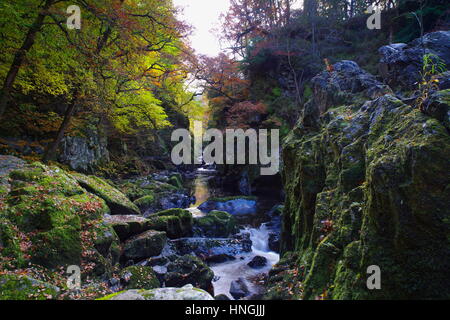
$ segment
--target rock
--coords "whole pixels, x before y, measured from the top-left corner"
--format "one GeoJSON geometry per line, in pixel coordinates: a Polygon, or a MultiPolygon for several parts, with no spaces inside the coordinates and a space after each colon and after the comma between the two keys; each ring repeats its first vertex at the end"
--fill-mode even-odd
{"type": "Polygon", "coordinates": [[[250,181],[249,176],[247,171],[244,171],[241,175],[241,177],[238,183],[240,193],[241,193],[244,195],[249,196],[252,194],[252,190],[250,181]]]}
{"type": "Polygon", "coordinates": [[[110,215],[105,217],[104,221],[107,225],[112,227],[122,242],[132,236],[137,235],[151,229],[149,220],[141,216],[131,215],[118,215],[110,216],[110,215]]]}
{"type": "MultiPolygon", "coordinates": [[[[450,283],[448,245],[450,230],[448,222],[448,205],[450,176],[448,172],[448,161],[450,153],[450,137],[448,131],[441,122],[420,112],[392,95],[385,95],[364,103],[350,99],[341,104],[331,105],[319,119],[317,128],[305,134],[301,120],[286,138],[283,150],[285,189],[286,193],[281,246],[281,253],[294,252],[299,255],[294,261],[308,272],[298,277],[304,287],[297,291],[295,299],[315,299],[327,290],[329,299],[447,299],[450,295],[450,289],[445,283],[450,283]],[[366,285],[367,269],[371,265],[379,266],[386,278],[382,290],[368,290],[366,285]]],[[[281,275],[282,285],[286,285],[289,279],[281,275]]],[[[440,103],[449,104],[444,98],[440,103]]],[[[437,110],[443,107],[434,105],[437,110]]]]}
{"type": "Polygon", "coordinates": [[[450,89],[442,90],[443,91],[434,92],[429,98],[424,101],[423,108],[424,113],[425,113],[436,119],[443,124],[450,133],[450,89]]]}
{"type": "Polygon", "coordinates": [[[233,234],[238,232],[235,219],[232,215],[226,212],[222,211],[212,211],[206,215],[206,216],[194,219],[194,233],[199,236],[208,237],[220,237],[225,238],[233,234]]]}
{"type": "Polygon", "coordinates": [[[230,299],[227,295],[223,294],[221,294],[216,296],[215,295],[214,300],[221,301],[229,301],[230,299]]]}
{"type": "Polygon", "coordinates": [[[161,253],[166,243],[167,239],[166,233],[164,232],[150,230],[135,236],[128,240],[124,243],[123,256],[125,260],[130,260],[137,261],[145,259],[150,257],[157,256],[161,253]]]}
{"type": "Polygon", "coordinates": [[[423,54],[434,54],[438,56],[448,65],[450,65],[450,31],[439,31],[427,34],[423,38],[419,38],[408,44],[393,44],[382,47],[379,51],[381,57],[380,62],[380,73],[387,84],[394,87],[401,87],[404,89],[417,89],[417,83],[420,79],[420,73],[422,68],[423,54]],[[422,46],[422,40],[425,47],[422,46]]]}
{"type": "Polygon", "coordinates": [[[59,294],[60,290],[58,287],[52,285],[32,278],[27,276],[2,274],[0,277],[0,300],[43,300],[56,299],[59,294]]]}
{"type": "Polygon", "coordinates": [[[109,162],[109,153],[107,147],[107,138],[96,131],[88,130],[84,136],[65,136],[61,142],[61,153],[59,157],[59,161],[70,166],[71,169],[84,172],[93,172],[98,164],[109,162]]]}
{"type": "Polygon", "coordinates": [[[132,202],[143,211],[141,212],[144,212],[153,207],[155,203],[155,197],[152,193],[151,195],[147,195],[137,199],[136,200],[132,202]]]}
{"type": "Polygon", "coordinates": [[[219,255],[215,255],[207,256],[204,261],[210,264],[211,263],[222,263],[224,262],[236,260],[237,259],[233,256],[225,254],[217,254],[219,255]]]}
{"type": "Polygon", "coordinates": [[[167,265],[167,272],[164,278],[166,286],[172,286],[179,287],[187,284],[191,284],[197,287],[207,291],[213,294],[212,280],[214,279],[214,274],[211,269],[198,258],[190,255],[185,255],[180,257],[167,265]]]}
{"type": "Polygon", "coordinates": [[[155,273],[151,267],[141,266],[131,266],[124,269],[120,272],[120,280],[125,289],[152,289],[160,287],[160,283],[155,273]]]}
{"type": "MultiPolygon", "coordinates": [[[[6,184],[8,184],[8,180],[9,174],[10,172],[21,168],[25,166],[26,162],[19,158],[12,156],[4,155],[0,155],[0,187],[5,187],[4,192],[9,191],[6,187],[6,184]]],[[[0,192],[0,197],[2,194],[2,192],[0,192]]]]}
{"type": "Polygon", "coordinates": [[[192,236],[192,231],[193,221],[192,214],[187,210],[176,208],[158,212],[153,214],[148,217],[149,227],[152,229],[166,232],[169,238],[174,239],[192,236]]]}
{"type": "Polygon", "coordinates": [[[163,288],[148,290],[132,290],[124,291],[110,295],[98,300],[166,300],[201,300],[199,301],[208,300],[215,300],[210,294],[203,290],[196,288],[189,284],[179,288],[163,288]]]}
{"type": "Polygon", "coordinates": [[[267,260],[265,257],[259,256],[255,256],[247,265],[251,268],[256,269],[261,268],[267,265],[267,260]]]}
{"type": "Polygon", "coordinates": [[[88,191],[96,195],[105,200],[113,215],[139,215],[140,211],[138,207],[134,204],[121,192],[112,186],[104,180],[98,177],[94,176],[88,176],[81,174],[77,173],[73,173],[72,176],[78,181],[80,185],[88,191]]]}
{"type": "Polygon", "coordinates": [[[204,212],[209,212],[214,210],[227,212],[233,215],[247,215],[256,214],[257,210],[257,197],[242,197],[238,196],[236,197],[218,198],[214,198],[207,201],[201,204],[198,208],[204,212]]]}
{"type": "MultiPolygon", "coordinates": [[[[8,231],[2,238],[3,245],[7,245],[5,250],[11,254],[17,264],[24,264],[28,261],[45,267],[54,268],[59,266],[80,265],[82,250],[82,233],[88,225],[95,231],[96,224],[91,221],[100,220],[103,215],[110,211],[103,200],[81,188],[76,180],[59,168],[45,166],[39,163],[34,163],[17,170],[11,171],[9,175],[11,190],[5,196],[8,206],[6,210],[2,212],[2,227],[4,231],[8,231]],[[19,245],[32,249],[31,253],[26,257],[17,249],[19,245]],[[23,243],[23,237],[27,235],[27,241],[23,243]]],[[[86,234],[85,240],[89,240],[86,234]]],[[[91,246],[89,249],[96,250],[91,246]]]]}
{"type": "Polygon", "coordinates": [[[280,251],[280,234],[278,233],[271,232],[270,234],[269,232],[268,246],[271,251],[279,253],[280,251]]]}
{"type": "Polygon", "coordinates": [[[251,293],[250,292],[248,288],[244,279],[242,278],[238,278],[240,279],[231,282],[230,293],[233,297],[234,299],[238,300],[247,296],[251,293]]]}
{"type": "Polygon", "coordinates": [[[181,255],[189,254],[193,253],[197,256],[207,259],[214,256],[221,255],[235,256],[244,253],[251,252],[252,241],[248,237],[237,237],[226,239],[196,238],[188,238],[173,240],[169,242],[176,254],[181,255]]]}

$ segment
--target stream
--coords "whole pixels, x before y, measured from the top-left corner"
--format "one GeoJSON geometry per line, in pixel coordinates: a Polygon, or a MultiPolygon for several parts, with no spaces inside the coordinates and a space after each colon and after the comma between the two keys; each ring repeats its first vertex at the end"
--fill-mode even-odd
{"type": "MultiPolygon", "coordinates": [[[[273,265],[279,261],[279,254],[269,249],[269,236],[274,230],[274,226],[268,227],[270,223],[270,219],[267,214],[277,201],[269,199],[259,200],[258,211],[251,221],[246,221],[246,224],[239,224],[241,230],[238,235],[248,234],[252,243],[250,252],[242,252],[235,256],[235,260],[219,263],[209,264],[215,275],[213,283],[214,291],[215,295],[225,295],[232,300],[234,299],[230,293],[230,289],[232,282],[237,280],[244,282],[249,292],[247,298],[252,296],[257,297],[264,292],[263,283],[264,276],[268,274],[273,265]],[[264,266],[257,268],[252,268],[247,264],[257,256],[265,258],[267,262],[264,266]]],[[[215,177],[216,172],[213,167],[208,165],[197,169],[193,177],[192,184],[192,194],[196,200],[188,209],[192,214],[195,219],[207,215],[199,209],[198,206],[212,197],[219,197],[230,196],[231,194],[218,186],[212,187],[210,183],[215,177]]]]}

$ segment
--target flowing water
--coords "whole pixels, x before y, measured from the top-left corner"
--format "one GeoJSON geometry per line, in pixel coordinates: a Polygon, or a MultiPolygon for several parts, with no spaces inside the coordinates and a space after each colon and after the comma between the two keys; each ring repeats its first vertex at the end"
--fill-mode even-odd
{"type": "MultiPolygon", "coordinates": [[[[240,233],[249,233],[252,244],[252,248],[251,252],[239,254],[235,260],[222,263],[214,264],[210,266],[216,276],[213,283],[215,295],[223,294],[233,299],[230,293],[230,286],[233,281],[243,278],[250,292],[250,295],[262,293],[263,289],[259,279],[261,275],[267,274],[274,264],[279,261],[279,254],[269,250],[269,236],[270,232],[265,223],[259,223],[257,217],[251,226],[244,226],[240,233]],[[247,265],[255,256],[260,256],[267,259],[267,264],[263,267],[256,269],[251,268],[247,265]]],[[[193,194],[196,198],[196,202],[188,210],[192,213],[194,217],[200,217],[206,215],[197,207],[202,203],[206,201],[211,197],[222,196],[226,195],[225,191],[211,188],[208,182],[214,178],[215,170],[211,168],[199,168],[196,173],[192,186],[193,194]]],[[[269,207],[260,210],[268,210],[269,207]]]]}

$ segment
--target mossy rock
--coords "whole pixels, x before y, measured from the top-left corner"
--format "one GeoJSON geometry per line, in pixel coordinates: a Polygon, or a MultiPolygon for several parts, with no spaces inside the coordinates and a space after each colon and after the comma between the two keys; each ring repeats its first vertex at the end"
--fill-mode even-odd
{"type": "Polygon", "coordinates": [[[0,300],[42,300],[57,299],[59,292],[59,288],[44,282],[29,277],[27,276],[2,274],[4,275],[0,275],[0,300]]]}
{"type": "Polygon", "coordinates": [[[226,212],[222,211],[212,211],[205,216],[195,219],[194,220],[194,229],[196,234],[201,236],[210,237],[221,237],[225,238],[237,232],[238,230],[235,218],[230,214],[226,212]]]}
{"type": "Polygon", "coordinates": [[[133,237],[125,242],[123,246],[123,259],[128,260],[139,261],[150,257],[157,256],[161,253],[167,241],[167,237],[165,232],[150,230],[143,233],[133,237]]]}
{"type": "Polygon", "coordinates": [[[145,210],[151,207],[155,204],[155,200],[156,200],[154,195],[147,195],[137,199],[133,202],[135,205],[143,210],[145,210]]]}
{"type": "Polygon", "coordinates": [[[169,238],[174,239],[191,236],[192,234],[193,221],[192,214],[188,211],[183,209],[175,208],[158,212],[154,214],[149,217],[149,227],[152,229],[166,232],[169,238]]]}
{"type": "Polygon", "coordinates": [[[133,236],[144,232],[151,229],[151,225],[149,220],[141,216],[131,215],[116,215],[112,216],[109,216],[104,219],[105,224],[113,228],[116,234],[117,234],[121,241],[123,241],[133,236]]]}
{"type": "MultiPolygon", "coordinates": [[[[34,163],[21,169],[12,171],[10,175],[11,189],[6,198],[9,207],[3,213],[3,226],[10,224],[9,231],[15,230],[16,234],[22,233],[20,239],[16,236],[13,242],[10,231],[7,241],[8,245],[7,252],[15,257],[20,254],[15,248],[22,246],[28,255],[28,261],[50,268],[70,264],[80,264],[82,250],[81,239],[82,225],[91,221],[101,219],[109,210],[104,201],[96,196],[87,192],[78,185],[77,181],[59,168],[46,166],[39,163],[34,163]]],[[[19,265],[26,261],[17,258],[15,263],[19,265]]]]}
{"type": "Polygon", "coordinates": [[[189,255],[185,255],[171,262],[167,266],[167,272],[164,277],[165,285],[169,287],[181,287],[187,284],[191,284],[196,287],[200,288],[207,291],[213,295],[212,281],[214,277],[213,271],[203,262],[197,257],[189,255]]]}
{"type": "Polygon", "coordinates": [[[105,200],[107,204],[111,211],[111,214],[132,215],[139,215],[140,211],[138,207],[133,203],[121,192],[108,183],[104,180],[98,177],[94,176],[87,176],[79,173],[75,173],[71,175],[77,180],[80,185],[88,191],[96,195],[105,200]]]}
{"type": "Polygon", "coordinates": [[[182,181],[182,177],[180,173],[172,175],[169,178],[168,183],[174,186],[178,189],[182,189],[183,187],[182,181]]]}
{"type": "Polygon", "coordinates": [[[120,277],[123,284],[124,282],[125,289],[152,289],[160,287],[160,283],[155,273],[151,267],[143,266],[131,266],[124,269],[120,272],[120,277]]]}

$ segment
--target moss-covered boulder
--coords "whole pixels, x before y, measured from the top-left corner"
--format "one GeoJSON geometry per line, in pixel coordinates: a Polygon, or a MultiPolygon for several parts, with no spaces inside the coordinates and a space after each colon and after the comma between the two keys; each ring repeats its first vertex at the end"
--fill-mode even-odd
{"type": "Polygon", "coordinates": [[[0,276],[0,300],[44,300],[55,299],[58,297],[60,290],[59,288],[48,283],[40,281],[24,275],[4,274],[0,276]]]}
{"type": "Polygon", "coordinates": [[[35,163],[18,170],[11,171],[9,175],[10,190],[5,198],[9,208],[2,212],[1,224],[6,233],[1,237],[4,245],[3,253],[16,257],[23,257],[24,259],[18,258],[16,262],[20,264],[27,261],[51,268],[71,264],[80,264],[82,253],[86,248],[83,242],[82,235],[84,231],[93,221],[101,219],[109,210],[104,201],[96,196],[87,192],[69,175],[59,168],[45,166],[39,163],[35,163]]]}
{"type": "Polygon", "coordinates": [[[166,243],[167,239],[166,233],[164,232],[150,230],[135,236],[125,242],[123,246],[123,259],[128,260],[139,261],[151,257],[159,255],[163,249],[166,243]]]}
{"type": "Polygon", "coordinates": [[[169,287],[181,287],[187,284],[191,284],[208,292],[213,295],[214,293],[212,282],[214,275],[213,271],[203,262],[197,257],[189,255],[185,255],[171,262],[167,266],[167,272],[164,277],[165,285],[169,287]]]}
{"type": "Polygon", "coordinates": [[[77,173],[73,173],[72,176],[77,180],[80,185],[88,191],[96,195],[105,200],[108,206],[111,210],[111,214],[126,215],[137,215],[141,213],[138,207],[133,203],[121,192],[101,178],[94,176],[88,176],[81,174],[77,173]]]}
{"type": "Polygon", "coordinates": [[[160,283],[155,273],[151,267],[143,266],[131,266],[124,269],[120,272],[120,276],[121,282],[125,289],[152,289],[160,287],[160,283]]]}
{"type": "Polygon", "coordinates": [[[149,216],[149,228],[156,230],[162,231],[166,231],[168,238],[174,239],[191,236],[192,234],[193,221],[192,214],[187,210],[176,208],[158,212],[149,216]]]}
{"type": "Polygon", "coordinates": [[[239,231],[234,217],[230,214],[226,212],[222,211],[212,211],[206,215],[206,216],[194,219],[194,233],[199,236],[212,237],[220,237],[225,238],[239,231]]]}

